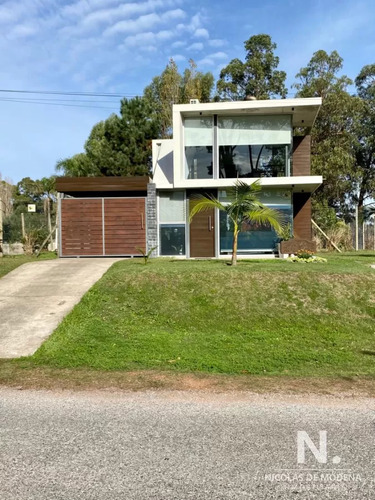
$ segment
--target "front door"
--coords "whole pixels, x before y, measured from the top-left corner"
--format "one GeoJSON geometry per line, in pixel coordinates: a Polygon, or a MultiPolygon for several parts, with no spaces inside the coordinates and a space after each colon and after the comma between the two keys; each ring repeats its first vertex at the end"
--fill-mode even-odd
{"type": "MultiPolygon", "coordinates": [[[[190,257],[215,257],[215,209],[209,209],[211,210],[201,212],[195,215],[190,224],[190,257]]],[[[189,206],[192,207],[195,202],[193,194],[189,196],[189,206]]],[[[212,194],[216,196],[216,192],[212,194]]]]}

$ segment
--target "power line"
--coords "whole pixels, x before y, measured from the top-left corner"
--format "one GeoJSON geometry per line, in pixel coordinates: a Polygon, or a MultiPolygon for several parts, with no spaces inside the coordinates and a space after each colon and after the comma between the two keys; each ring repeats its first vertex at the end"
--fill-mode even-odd
{"type": "Polygon", "coordinates": [[[83,99],[65,99],[57,98],[49,97],[51,98],[35,97],[36,98],[30,97],[0,97],[2,100],[11,101],[9,102],[21,100],[27,102],[41,101],[42,102],[46,101],[49,102],[73,102],[73,103],[77,102],[77,103],[81,102],[85,103],[89,102],[96,103],[112,103],[112,104],[116,101],[111,100],[83,99]]]}
{"type": "Polygon", "coordinates": [[[0,98],[0,101],[3,102],[21,103],[24,104],[35,104],[48,105],[55,106],[70,107],[93,108],[107,110],[111,110],[113,111],[118,109],[119,108],[112,107],[98,106],[90,105],[68,104],[64,103],[44,102],[25,100],[18,99],[20,100],[13,99],[15,100],[9,100],[5,98],[0,98]]]}
{"type": "Polygon", "coordinates": [[[136,97],[136,94],[131,94],[123,93],[125,94],[111,93],[104,93],[86,92],[50,91],[44,91],[38,90],[34,91],[30,90],[1,89],[0,90],[1,93],[10,93],[33,94],[55,95],[76,96],[100,97],[111,97],[115,98],[130,97],[136,97]]]}

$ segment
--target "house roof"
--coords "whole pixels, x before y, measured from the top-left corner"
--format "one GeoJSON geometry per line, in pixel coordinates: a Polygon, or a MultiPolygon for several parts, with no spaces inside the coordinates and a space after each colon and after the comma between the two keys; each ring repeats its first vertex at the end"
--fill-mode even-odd
{"type": "Polygon", "coordinates": [[[114,177],[58,177],[56,180],[56,190],[61,193],[94,192],[109,192],[132,191],[146,191],[149,180],[149,176],[123,177],[114,177]]]}
{"type": "Polygon", "coordinates": [[[292,123],[294,127],[312,127],[322,102],[322,98],[297,98],[293,99],[280,99],[262,100],[221,102],[173,105],[173,111],[181,113],[182,116],[212,116],[213,114],[228,115],[239,115],[243,114],[252,115],[273,115],[286,114],[292,116],[292,123]]]}

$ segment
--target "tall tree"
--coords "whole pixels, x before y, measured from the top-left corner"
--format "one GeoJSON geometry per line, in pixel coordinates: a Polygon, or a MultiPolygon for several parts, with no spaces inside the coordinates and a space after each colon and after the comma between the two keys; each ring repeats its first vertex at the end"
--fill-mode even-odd
{"type": "MultiPolygon", "coordinates": [[[[356,140],[355,129],[361,114],[361,103],[359,99],[350,95],[347,91],[347,86],[352,83],[348,77],[339,75],[343,65],[343,60],[335,50],[330,54],[322,50],[314,53],[307,66],[301,69],[296,76],[299,81],[293,85],[297,90],[297,97],[322,97],[322,105],[311,133],[312,137],[312,173],[323,175],[324,182],[314,196],[314,216],[322,222],[324,214],[329,214],[329,207],[337,213],[345,217],[349,217],[351,208],[351,198],[354,186],[355,168],[355,157],[353,148],[356,140]]],[[[332,221],[332,217],[327,217],[327,223],[332,221]]]]}
{"type": "Polygon", "coordinates": [[[375,193],[375,64],[370,64],[363,67],[355,81],[358,94],[362,101],[362,115],[360,120],[356,122],[357,140],[355,146],[355,155],[356,163],[355,167],[357,187],[356,199],[361,216],[363,216],[363,210],[366,203],[374,199],[375,193]]]}
{"type": "Polygon", "coordinates": [[[144,96],[150,104],[152,108],[161,118],[161,129],[160,134],[161,138],[167,138],[171,136],[172,130],[172,105],[180,103],[180,90],[182,78],[178,70],[177,65],[173,59],[170,60],[163,72],[159,75],[154,77],[150,85],[147,86],[144,90],[144,96]]]}
{"type": "Polygon", "coordinates": [[[61,159],[56,163],[56,171],[62,173],[67,176],[72,177],[79,177],[100,176],[101,174],[100,169],[99,169],[89,161],[86,153],[79,153],[69,158],[61,159]]]}
{"type": "Polygon", "coordinates": [[[276,43],[273,43],[270,36],[265,34],[259,34],[251,37],[244,43],[246,54],[244,62],[237,58],[232,60],[220,73],[220,78],[217,83],[217,88],[220,98],[234,100],[243,100],[248,96],[252,96],[258,99],[269,99],[275,97],[280,97],[285,98],[287,94],[287,90],[285,86],[286,73],[277,69],[279,64],[279,59],[274,52],[277,48],[276,43]]]}
{"type": "Polygon", "coordinates": [[[191,99],[197,99],[201,102],[205,103],[210,101],[214,82],[213,74],[209,72],[203,73],[197,70],[197,66],[193,59],[189,59],[189,67],[184,70],[183,76],[181,82],[180,103],[189,103],[191,99]]]}
{"type": "Polygon", "coordinates": [[[107,120],[97,123],[93,128],[88,139],[85,144],[85,152],[58,162],[56,168],[69,176],[122,176],[145,175],[149,174],[151,169],[151,140],[159,136],[160,128],[160,119],[151,106],[150,102],[146,98],[137,97],[133,99],[123,99],[121,103],[120,116],[113,114],[107,120]]]}
{"type": "Polygon", "coordinates": [[[189,62],[189,67],[185,69],[183,75],[180,74],[177,65],[171,58],[164,71],[159,76],[155,76],[150,84],[144,90],[144,96],[150,103],[154,112],[161,118],[161,128],[159,137],[164,138],[170,138],[172,135],[172,110],[173,104],[181,104],[188,103],[190,99],[196,98],[203,102],[209,102],[214,82],[214,78],[211,72],[203,73],[197,70],[197,66],[192,59],[189,62]]]}

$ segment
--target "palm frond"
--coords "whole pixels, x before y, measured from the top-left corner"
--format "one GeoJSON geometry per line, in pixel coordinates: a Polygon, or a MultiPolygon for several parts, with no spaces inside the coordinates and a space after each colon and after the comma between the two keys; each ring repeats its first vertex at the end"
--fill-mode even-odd
{"type": "Polygon", "coordinates": [[[222,211],[227,211],[226,207],[218,200],[214,196],[208,195],[204,196],[202,195],[198,195],[191,200],[192,204],[189,215],[189,223],[192,219],[197,213],[204,211],[210,210],[216,208],[222,211]]]}
{"type": "Polygon", "coordinates": [[[229,197],[233,197],[235,199],[243,199],[249,197],[253,197],[257,195],[261,189],[260,181],[258,179],[251,184],[246,183],[240,180],[237,180],[234,185],[230,187],[227,191],[229,195],[229,197]]]}
{"type": "Polygon", "coordinates": [[[250,222],[256,222],[262,224],[268,224],[277,231],[281,230],[285,223],[285,219],[281,213],[277,210],[268,207],[263,205],[256,207],[250,211],[245,214],[245,218],[250,222]]]}

